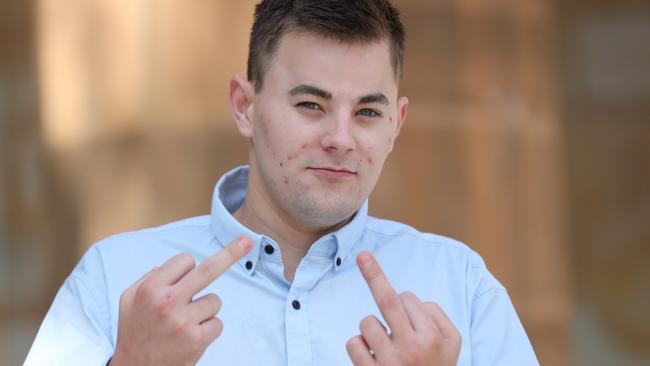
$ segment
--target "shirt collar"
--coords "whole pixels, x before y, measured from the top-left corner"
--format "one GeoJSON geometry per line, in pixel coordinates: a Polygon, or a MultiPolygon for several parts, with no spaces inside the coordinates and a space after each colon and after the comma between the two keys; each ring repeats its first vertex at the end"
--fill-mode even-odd
{"type": "MultiPolygon", "coordinates": [[[[223,247],[237,238],[244,235],[249,236],[253,241],[253,249],[238,262],[246,272],[253,274],[260,255],[261,249],[270,239],[249,229],[243,225],[232,215],[243,203],[246,195],[249,167],[245,165],[229,171],[220,178],[215,187],[212,200],[211,217],[211,229],[219,244],[223,247]]],[[[368,206],[367,199],[355,214],[350,222],[336,231],[327,235],[334,238],[336,242],[336,249],[333,259],[335,268],[339,268],[342,262],[348,260],[348,254],[356,242],[360,239],[366,225],[368,206]]]]}
{"type": "Polygon", "coordinates": [[[354,262],[355,258],[347,258],[354,244],[360,240],[365,228],[368,214],[368,200],[366,199],[362,205],[357,211],[350,222],[336,231],[332,233],[336,240],[337,244],[337,250],[334,259],[336,269],[341,268],[341,263],[350,259],[354,262]]]}

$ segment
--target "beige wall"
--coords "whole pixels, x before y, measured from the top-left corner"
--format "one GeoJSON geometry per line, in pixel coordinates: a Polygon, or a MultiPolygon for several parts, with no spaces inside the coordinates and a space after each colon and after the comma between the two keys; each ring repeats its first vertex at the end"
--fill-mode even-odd
{"type": "MultiPolygon", "coordinates": [[[[398,0],[408,32],[406,71],[401,91],[412,99],[409,118],[370,202],[372,214],[408,222],[420,229],[457,237],[480,252],[494,273],[507,286],[540,359],[546,365],[626,364],[646,360],[650,326],[634,317],[650,306],[646,287],[650,212],[650,133],[647,119],[650,81],[642,77],[649,55],[642,47],[650,17],[647,6],[630,1],[564,2],[507,0],[488,2],[481,0],[428,1],[398,0]],[[599,359],[589,359],[590,345],[599,345],[599,359]]],[[[229,76],[245,71],[247,40],[254,1],[34,0],[11,0],[2,5],[0,24],[7,25],[0,46],[0,273],[0,364],[20,364],[57,287],[89,244],[111,234],[208,212],[213,183],[225,170],[246,161],[247,145],[236,133],[225,101],[229,76]]]]}

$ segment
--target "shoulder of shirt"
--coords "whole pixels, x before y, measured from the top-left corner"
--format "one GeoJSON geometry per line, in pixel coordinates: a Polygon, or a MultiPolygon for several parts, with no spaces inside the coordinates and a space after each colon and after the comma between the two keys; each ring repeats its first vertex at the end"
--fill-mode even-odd
{"type": "Polygon", "coordinates": [[[409,225],[400,222],[368,216],[366,224],[366,229],[376,234],[394,237],[409,237],[411,241],[427,245],[432,245],[444,247],[463,254],[470,254],[478,256],[469,246],[462,242],[442,235],[420,231],[409,225]]]}
{"type": "Polygon", "coordinates": [[[159,226],[146,228],[114,234],[98,241],[93,246],[100,249],[107,246],[118,245],[121,243],[131,243],[137,239],[151,239],[187,233],[189,231],[200,232],[204,230],[210,230],[210,215],[203,215],[201,216],[191,217],[168,223],[159,226]]]}
{"type": "Polygon", "coordinates": [[[466,271],[470,281],[477,284],[476,290],[479,295],[484,292],[495,289],[504,290],[503,286],[489,271],[482,257],[465,243],[442,235],[420,231],[406,224],[394,221],[368,216],[366,224],[366,230],[376,235],[392,237],[396,239],[401,238],[408,238],[408,243],[411,245],[423,246],[450,254],[465,264],[466,271]]]}
{"type": "MultiPolygon", "coordinates": [[[[399,241],[399,245],[407,244],[425,248],[425,252],[445,253],[445,257],[454,261],[463,268],[466,274],[468,292],[473,294],[474,300],[491,291],[505,291],[504,287],[489,271],[482,257],[465,243],[445,236],[431,233],[422,232],[408,225],[398,222],[369,216],[366,225],[366,231],[376,235],[388,237],[399,241]]],[[[387,243],[392,240],[379,240],[379,242],[387,243]]]]}

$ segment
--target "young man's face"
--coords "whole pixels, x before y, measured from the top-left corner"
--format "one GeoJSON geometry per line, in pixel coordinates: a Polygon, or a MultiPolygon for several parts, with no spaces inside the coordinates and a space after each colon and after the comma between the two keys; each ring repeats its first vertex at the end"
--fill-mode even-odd
{"type": "Polygon", "coordinates": [[[292,32],[283,36],[265,74],[262,89],[256,93],[252,93],[250,84],[247,85],[251,103],[244,111],[245,121],[238,120],[238,127],[243,135],[252,140],[250,160],[250,189],[254,190],[283,217],[310,229],[324,229],[336,225],[349,218],[370,194],[377,181],[386,158],[392,148],[406,114],[408,100],[397,96],[397,82],[390,60],[388,41],[365,43],[345,43],[306,32],[292,32]]]}

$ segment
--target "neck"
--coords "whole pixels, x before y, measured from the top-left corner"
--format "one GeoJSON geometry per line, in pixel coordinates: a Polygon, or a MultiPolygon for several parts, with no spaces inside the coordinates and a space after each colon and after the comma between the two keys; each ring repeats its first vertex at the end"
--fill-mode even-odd
{"type": "Polygon", "coordinates": [[[312,244],[319,238],[328,233],[336,230],[350,221],[346,220],[332,227],[320,229],[312,229],[301,226],[297,221],[292,219],[271,202],[259,191],[253,188],[249,180],[245,202],[232,214],[239,222],[253,231],[271,238],[279,245],[284,266],[284,275],[288,281],[292,282],[297,268],[301,260],[307,253],[312,244]]]}

